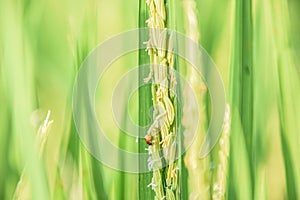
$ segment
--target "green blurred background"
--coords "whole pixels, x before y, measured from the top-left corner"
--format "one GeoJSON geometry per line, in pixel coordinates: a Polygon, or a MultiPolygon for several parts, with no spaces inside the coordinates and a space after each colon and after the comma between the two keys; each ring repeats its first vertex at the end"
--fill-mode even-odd
{"type": "MultiPolygon", "coordinates": [[[[72,0],[59,1],[55,0],[0,0],[0,199],[138,199],[139,185],[137,175],[118,172],[103,165],[88,153],[78,138],[72,115],[72,94],[73,84],[79,67],[90,51],[103,41],[118,33],[138,27],[139,9],[139,2],[118,0],[103,1],[89,0],[84,1],[72,0]],[[52,111],[48,122],[53,121],[45,130],[42,129],[48,110],[52,111]]],[[[252,111],[253,109],[252,136],[249,140],[241,134],[246,123],[240,105],[239,98],[243,93],[243,89],[239,88],[241,83],[238,65],[242,56],[240,50],[239,26],[245,23],[243,16],[238,13],[239,0],[196,0],[201,45],[206,49],[216,63],[222,76],[231,108],[232,118],[229,162],[228,199],[300,199],[300,161],[299,157],[300,133],[300,86],[299,82],[300,64],[300,0],[276,0],[252,0],[253,43],[253,69],[254,77],[251,83],[253,94],[252,111]]],[[[109,130],[109,137],[113,143],[131,151],[138,150],[134,140],[123,140],[110,115],[110,108],[101,106],[109,103],[114,86],[123,74],[138,64],[137,51],[118,59],[104,75],[103,80],[99,85],[96,98],[101,105],[97,107],[99,120],[105,120],[105,129],[109,130]]],[[[180,20],[182,12],[178,12],[178,31],[184,32],[184,26],[180,20]]],[[[131,106],[132,118],[137,121],[137,107],[131,106]]],[[[179,11],[182,6],[182,1],[175,0],[170,2],[176,4],[179,11]]],[[[219,161],[212,158],[210,163],[215,164],[219,161]]],[[[138,100],[134,96],[132,106],[138,100]]],[[[211,177],[216,176],[212,168],[211,177]]]]}

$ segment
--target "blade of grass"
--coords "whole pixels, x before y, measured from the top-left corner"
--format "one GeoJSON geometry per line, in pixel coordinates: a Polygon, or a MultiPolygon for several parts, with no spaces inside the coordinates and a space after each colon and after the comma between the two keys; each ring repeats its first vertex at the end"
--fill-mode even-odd
{"type": "MultiPolygon", "coordinates": [[[[274,22],[271,15],[272,5],[271,1],[259,1],[253,0],[253,47],[254,53],[253,62],[253,66],[255,70],[254,78],[255,78],[253,89],[254,89],[253,108],[253,115],[254,113],[253,124],[252,149],[254,174],[254,192],[255,198],[263,199],[267,197],[266,182],[265,171],[270,171],[265,167],[267,166],[268,158],[272,154],[277,154],[281,152],[271,152],[270,145],[280,137],[279,132],[279,126],[276,126],[273,115],[275,115],[277,96],[277,82],[278,82],[275,68],[276,66],[276,52],[275,48],[273,26],[274,22]]],[[[282,195],[279,189],[278,191],[268,194],[268,197],[272,199],[282,195]]],[[[276,155],[278,163],[282,162],[281,158],[276,155]]],[[[283,179],[279,172],[277,178],[278,179],[283,179]]],[[[277,180],[270,177],[270,181],[277,180]]],[[[283,186],[278,184],[277,189],[283,186]]]]}
{"type": "Polygon", "coordinates": [[[253,199],[252,195],[251,176],[251,172],[249,155],[247,151],[246,140],[243,131],[237,108],[232,108],[232,116],[230,137],[229,170],[229,183],[228,190],[227,195],[228,193],[227,199],[238,199],[249,200],[253,199]]]}
{"type": "MultiPolygon", "coordinates": [[[[139,108],[139,126],[145,126],[149,124],[151,119],[148,114],[150,108],[151,108],[152,104],[151,97],[152,99],[151,89],[151,85],[149,84],[139,88],[138,93],[139,97],[138,98],[139,104],[138,102],[139,108]]],[[[153,199],[154,195],[152,191],[147,187],[151,181],[152,177],[152,173],[140,173],[138,179],[138,192],[140,200],[147,199],[153,199]]],[[[139,23],[138,25],[140,29],[146,26],[145,22],[148,18],[146,6],[146,2],[143,0],[139,0],[139,23]]],[[[146,51],[142,49],[139,50],[138,62],[139,66],[149,63],[149,59],[148,55],[146,51]]],[[[144,84],[144,78],[148,76],[148,73],[143,70],[139,70],[139,85],[144,84]]],[[[147,148],[147,144],[143,141],[139,140],[138,144],[139,148],[139,153],[145,153],[145,148],[147,148]]],[[[141,44],[145,42],[145,36],[141,35],[140,34],[139,41],[141,44]]],[[[144,165],[143,162],[138,165],[144,165]]]]}
{"type": "Polygon", "coordinates": [[[31,113],[34,109],[35,94],[33,91],[33,76],[34,72],[32,66],[31,50],[26,35],[23,35],[23,25],[21,8],[11,2],[1,1],[0,10],[1,8],[1,30],[3,30],[2,39],[4,47],[3,62],[4,69],[3,70],[7,77],[7,85],[8,97],[10,102],[12,117],[12,128],[11,132],[13,136],[13,144],[18,150],[14,152],[21,155],[21,161],[27,164],[32,197],[34,199],[47,199],[49,196],[49,192],[43,166],[38,159],[38,154],[34,146],[33,134],[34,132],[29,122],[30,120],[31,113]],[[4,19],[11,19],[8,21],[4,19]]]}
{"type": "Polygon", "coordinates": [[[282,151],[284,158],[285,165],[287,197],[289,199],[298,199],[300,195],[299,193],[300,187],[300,162],[298,153],[299,151],[300,138],[298,133],[300,129],[300,108],[299,104],[300,100],[300,96],[298,92],[300,88],[299,74],[297,72],[297,66],[292,53],[290,37],[291,39],[291,32],[288,5],[288,0],[282,0],[272,4],[272,17],[276,23],[274,23],[274,34],[277,57],[277,68],[279,87],[279,96],[278,107],[280,118],[280,127],[282,147],[282,151]],[[278,12],[282,14],[279,17],[276,13],[278,12]]]}
{"type": "Polygon", "coordinates": [[[299,198],[300,180],[300,165],[298,151],[300,141],[299,134],[300,127],[299,126],[299,103],[300,97],[298,92],[300,88],[299,76],[292,55],[290,46],[289,35],[290,30],[287,3],[287,1],[282,0],[278,4],[274,4],[273,10],[277,10],[283,15],[280,17],[273,12],[273,17],[277,22],[274,27],[277,32],[276,36],[277,64],[279,87],[279,100],[278,104],[280,119],[280,123],[282,147],[282,153],[283,151],[286,170],[287,196],[290,199],[295,199],[299,198]]]}
{"type": "Polygon", "coordinates": [[[252,53],[253,55],[252,42],[252,4],[252,0],[240,1],[235,1],[234,35],[233,48],[231,64],[230,102],[232,110],[232,119],[231,138],[237,137],[238,139],[231,141],[230,160],[230,169],[241,165],[244,167],[239,167],[238,170],[231,169],[230,173],[236,181],[230,182],[228,191],[229,193],[229,199],[235,198],[242,199],[247,199],[252,198],[253,181],[251,163],[248,159],[252,159],[252,148],[251,143],[252,139],[253,113],[253,61],[252,53]],[[240,175],[245,176],[243,180],[247,182],[242,188],[238,182],[238,178],[240,175]],[[246,146],[246,148],[240,145],[242,141],[246,146]],[[244,150],[241,152],[235,145],[236,145],[244,150]],[[241,128],[235,126],[241,122],[241,128]],[[241,164],[237,159],[242,157],[241,164]],[[243,132],[244,136],[240,136],[243,132]],[[240,152],[243,155],[239,155],[240,152]],[[248,184],[249,180],[251,184],[248,184]]]}
{"type": "Polygon", "coordinates": [[[251,4],[252,0],[247,0],[245,1],[236,1],[235,6],[235,21],[234,42],[232,58],[231,77],[231,96],[232,106],[238,108],[239,113],[246,138],[248,149],[249,155],[251,155],[252,126],[253,124],[253,111],[252,107],[253,101],[253,60],[252,53],[253,55],[252,40],[252,18],[251,20],[252,13],[251,4]]]}

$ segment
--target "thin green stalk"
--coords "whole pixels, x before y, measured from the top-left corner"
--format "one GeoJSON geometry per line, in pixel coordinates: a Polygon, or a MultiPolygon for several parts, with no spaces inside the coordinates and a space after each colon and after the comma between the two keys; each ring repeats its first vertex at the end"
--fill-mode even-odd
{"type": "MultiPolygon", "coordinates": [[[[185,140],[189,141],[194,139],[188,136],[193,136],[194,127],[197,127],[197,123],[200,124],[197,133],[196,138],[187,151],[185,158],[185,163],[188,170],[189,180],[188,179],[189,191],[189,199],[210,199],[210,172],[209,168],[210,156],[199,160],[199,152],[203,143],[206,131],[207,117],[206,109],[201,109],[200,114],[201,118],[199,122],[194,120],[197,119],[198,104],[193,104],[193,94],[189,94],[191,92],[188,87],[191,87],[197,98],[199,103],[201,103],[201,108],[206,107],[207,109],[207,103],[206,99],[208,94],[205,84],[200,78],[195,70],[193,70],[193,66],[186,63],[185,66],[186,75],[190,85],[186,87],[183,91],[184,104],[183,111],[183,121],[185,140]]],[[[197,43],[199,42],[200,38],[199,27],[199,23],[197,15],[197,3],[193,0],[183,0],[184,14],[184,20],[185,34],[197,43]]],[[[189,51],[189,45],[185,48],[189,51]]]]}
{"type": "Polygon", "coordinates": [[[252,27],[252,19],[251,0],[241,1],[237,0],[235,6],[235,15],[234,48],[232,57],[231,80],[231,89],[232,93],[231,96],[232,106],[237,107],[238,109],[247,143],[249,154],[251,156],[251,148],[253,117],[253,111],[252,107],[253,101],[253,60],[252,27]]]}
{"type": "Polygon", "coordinates": [[[230,87],[230,102],[232,113],[230,160],[230,171],[231,181],[228,189],[229,195],[229,199],[238,198],[247,198],[251,199],[253,184],[252,168],[249,166],[252,164],[249,160],[252,156],[252,147],[253,105],[253,65],[252,32],[252,0],[241,1],[237,0],[235,2],[234,35],[233,48],[231,64],[230,87]],[[238,182],[238,177],[244,177],[247,184],[244,184],[242,188],[238,182]],[[241,143],[245,144],[247,148],[243,148],[240,152],[238,147],[241,147],[241,143]],[[243,160],[238,160],[241,156],[243,156],[243,160]]]}
{"type": "MultiPolygon", "coordinates": [[[[177,114],[175,103],[176,102],[174,94],[172,93],[176,88],[176,81],[174,71],[174,57],[172,53],[173,45],[174,42],[171,35],[169,35],[166,29],[168,24],[175,23],[169,19],[169,14],[167,14],[166,3],[162,0],[152,1],[154,0],[147,0],[147,4],[149,12],[149,17],[146,21],[150,32],[150,37],[147,43],[147,50],[150,60],[150,71],[149,75],[144,77],[145,83],[152,79],[152,97],[151,95],[154,110],[152,123],[145,138],[146,141],[149,145],[147,149],[150,155],[149,160],[149,167],[153,172],[153,176],[149,186],[154,190],[156,199],[180,199],[178,180],[179,176],[178,169],[178,165],[175,159],[177,148],[175,138],[178,133],[177,126],[177,119],[175,115],[177,114]],[[162,168],[163,165],[167,165],[166,166],[162,168]]],[[[175,5],[169,4],[170,7],[175,5]]]]}
{"type": "Polygon", "coordinates": [[[255,72],[253,66],[253,36],[252,13],[252,0],[248,0],[244,1],[241,1],[242,19],[242,28],[241,49],[242,53],[240,71],[241,88],[240,111],[241,121],[243,129],[245,136],[247,149],[249,157],[253,162],[251,162],[251,172],[252,190],[254,186],[254,177],[256,161],[255,150],[256,152],[256,143],[252,143],[253,137],[253,112],[254,108],[253,103],[253,87],[254,83],[253,80],[253,76],[255,72]]]}
{"type": "MultiPolygon", "coordinates": [[[[151,91],[151,85],[149,84],[139,88],[138,93],[139,97],[138,98],[139,111],[138,116],[139,114],[139,123],[140,127],[145,126],[151,122],[151,120],[148,116],[148,112],[152,105],[152,101],[151,100],[152,96],[151,91]]],[[[149,199],[154,199],[154,195],[152,191],[147,188],[148,184],[150,183],[152,178],[152,174],[150,173],[140,173],[138,177],[138,194],[140,200],[149,199]]],[[[139,0],[139,27],[142,28],[146,26],[145,22],[148,17],[145,0],[139,0]]],[[[138,63],[140,66],[149,63],[149,58],[147,52],[141,48],[139,51],[138,63]]],[[[144,84],[144,78],[148,76],[147,72],[143,70],[139,70],[139,85],[144,84]]],[[[138,144],[140,153],[144,153],[148,145],[143,141],[139,141],[138,144]]],[[[139,39],[139,43],[142,44],[144,43],[144,36],[140,35],[139,39]]],[[[139,162],[139,165],[144,165],[144,163],[139,162]]],[[[141,130],[138,131],[141,132],[141,130]]]]}
{"type": "Polygon", "coordinates": [[[241,5],[242,13],[241,17],[242,19],[242,27],[241,49],[242,53],[241,62],[241,69],[241,87],[242,85],[241,92],[242,92],[240,108],[241,114],[241,118],[243,126],[244,134],[246,134],[246,138],[250,152],[251,152],[250,144],[252,139],[253,115],[253,72],[254,74],[253,67],[253,53],[252,18],[252,0],[247,0],[245,1],[241,1],[241,5]]]}
{"type": "MultiPolygon", "coordinates": [[[[177,171],[178,181],[178,188],[176,191],[176,199],[188,199],[188,174],[187,169],[184,162],[185,153],[184,140],[184,128],[182,124],[183,120],[183,110],[182,103],[184,96],[184,90],[181,86],[180,80],[176,80],[176,85],[174,86],[170,85],[171,89],[174,89],[178,95],[177,97],[172,99],[174,105],[175,121],[174,119],[176,134],[176,139],[177,143],[176,152],[183,153],[177,160],[177,167],[178,173],[177,171]]],[[[166,5],[167,15],[168,20],[167,27],[172,31],[179,31],[183,26],[183,19],[177,16],[182,16],[184,13],[182,7],[182,0],[175,0],[173,1],[167,1],[166,5]]],[[[174,62],[173,69],[180,73],[182,68],[180,68],[181,63],[178,56],[174,55],[174,62]]],[[[177,43],[176,39],[173,41],[169,37],[169,43],[172,42],[177,43]]],[[[168,50],[170,51],[174,50],[169,48],[168,50]]],[[[172,83],[172,81],[169,82],[172,83]]]]}
{"type": "Polygon", "coordinates": [[[300,195],[300,172],[299,149],[300,139],[299,135],[300,125],[300,109],[299,105],[300,97],[299,93],[300,87],[299,75],[297,72],[297,66],[292,53],[290,37],[290,30],[291,32],[288,9],[288,0],[282,0],[276,3],[272,4],[273,9],[272,16],[276,22],[274,25],[274,30],[276,34],[274,34],[276,51],[278,84],[279,88],[278,99],[278,110],[279,114],[282,151],[284,159],[286,182],[287,199],[299,199],[300,195]],[[275,10],[282,14],[277,16],[275,10]]]}
{"type": "Polygon", "coordinates": [[[228,159],[230,147],[230,128],[231,124],[230,119],[231,118],[230,113],[230,107],[231,106],[227,105],[226,110],[224,124],[224,128],[220,139],[219,142],[220,149],[218,153],[219,153],[219,162],[217,172],[217,179],[213,186],[213,192],[212,199],[215,200],[225,200],[226,198],[227,181],[228,175],[228,159]]]}
{"type": "MultiPolygon", "coordinates": [[[[276,76],[276,70],[274,70],[274,66],[276,66],[276,54],[274,42],[274,37],[273,26],[274,22],[271,16],[271,11],[272,9],[271,2],[267,0],[265,1],[253,0],[253,50],[254,54],[253,59],[253,64],[255,75],[255,80],[253,83],[254,96],[253,101],[253,124],[252,147],[252,155],[253,164],[252,162],[254,180],[253,178],[253,192],[254,198],[262,199],[266,196],[265,179],[266,179],[265,172],[268,159],[271,155],[269,150],[271,142],[276,143],[273,141],[279,140],[280,136],[278,131],[279,127],[274,127],[272,119],[272,114],[276,105],[275,99],[277,99],[276,90],[277,77],[276,76]],[[275,128],[270,129],[270,125],[275,128]]],[[[273,192],[267,196],[271,199],[279,195],[273,192]]],[[[273,153],[277,156],[280,152],[279,150],[273,153]]],[[[281,161],[281,157],[277,158],[279,164],[281,161]]],[[[279,175],[277,179],[281,179],[279,175]]]]}

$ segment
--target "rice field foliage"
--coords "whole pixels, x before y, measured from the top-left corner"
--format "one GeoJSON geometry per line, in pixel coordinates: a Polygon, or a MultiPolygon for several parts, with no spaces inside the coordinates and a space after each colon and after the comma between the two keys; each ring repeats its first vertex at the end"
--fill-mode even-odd
{"type": "MultiPolygon", "coordinates": [[[[296,0],[229,0],[225,1],[209,0],[155,0],[123,1],[119,0],[103,1],[89,0],[85,1],[31,0],[0,0],[0,199],[135,199],[145,200],[150,199],[212,199],[217,200],[246,199],[292,199],[300,199],[300,135],[300,58],[300,26],[298,22],[300,18],[300,3],[296,0]],[[188,62],[176,55],[168,63],[185,78],[195,95],[198,104],[193,104],[187,89],[178,82],[176,89],[181,94],[177,99],[167,95],[174,109],[174,122],[167,130],[174,130],[179,138],[178,151],[190,140],[189,131],[196,125],[198,126],[196,138],[181,158],[162,169],[143,174],[125,173],[113,169],[94,158],[79,138],[73,117],[72,102],[72,93],[77,74],[84,60],[97,45],[114,35],[128,30],[150,26],[146,21],[158,11],[163,18],[163,28],[179,31],[203,47],[215,62],[222,77],[226,92],[226,113],[224,117],[224,126],[218,142],[208,156],[200,158],[200,151],[210,120],[211,112],[210,91],[208,91],[204,80],[188,62]],[[153,181],[154,176],[160,177],[161,187],[158,191],[153,181]],[[199,121],[195,121],[195,110],[199,111],[199,121]],[[178,178],[170,182],[170,177],[178,178]],[[181,107],[179,101],[184,103],[181,107]]],[[[102,122],[108,139],[115,145],[127,151],[144,153],[149,146],[142,138],[137,141],[118,128],[111,113],[111,100],[115,86],[125,73],[137,66],[151,62],[151,52],[141,49],[118,58],[104,74],[98,85],[95,96],[97,121],[102,122]]],[[[158,88],[150,84],[139,88],[128,101],[130,120],[124,109],[122,126],[128,126],[131,120],[142,126],[151,124],[155,118],[149,110],[155,103],[152,92],[158,88]]],[[[141,82],[150,75],[141,69],[138,75],[141,82]]],[[[127,158],[116,154],[113,158],[126,165],[127,158]]],[[[157,147],[161,148],[163,143],[159,140],[157,147]]]]}

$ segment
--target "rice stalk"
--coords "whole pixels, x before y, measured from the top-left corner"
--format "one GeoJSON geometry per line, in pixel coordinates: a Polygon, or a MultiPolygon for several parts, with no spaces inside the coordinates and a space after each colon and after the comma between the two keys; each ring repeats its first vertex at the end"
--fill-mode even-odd
{"type": "MultiPolygon", "coordinates": [[[[188,183],[189,187],[189,199],[209,199],[210,195],[210,189],[209,162],[209,156],[203,159],[199,159],[199,151],[204,140],[206,129],[205,123],[207,123],[206,114],[206,110],[201,108],[207,108],[206,103],[207,89],[204,82],[197,76],[195,71],[192,66],[187,63],[185,63],[186,76],[190,86],[187,85],[186,87],[191,87],[201,105],[200,116],[200,121],[195,121],[197,118],[198,105],[193,103],[192,99],[194,95],[189,92],[193,92],[187,88],[183,88],[183,99],[184,103],[183,112],[183,118],[184,134],[186,143],[194,139],[193,143],[191,145],[186,153],[185,160],[185,164],[188,170],[189,179],[188,183]],[[196,134],[196,139],[190,137],[194,135],[193,132],[197,126],[197,124],[201,124],[196,134]]],[[[195,0],[183,0],[184,18],[184,27],[186,36],[192,39],[195,43],[199,43],[200,37],[197,14],[197,6],[195,0]]],[[[186,49],[189,53],[189,46],[186,46],[186,49]]]]}
{"type": "Polygon", "coordinates": [[[145,138],[146,142],[149,144],[148,151],[150,155],[148,162],[149,162],[149,169],[153,170],[153,175],[151,183],[148,186],[154,190],[155,194],[155,198],[160,200],[165,198],[169,200],[174,200],[179,198],[179,189],[178,180],[179,176],[178,171],[179,169],[177,163],[175,162],[176,144],[175,138],[177,133],[175,119],[175,100],[173,92],[176,88],[176,79],[174,73],[169,68],[174,69],[174,57],[172,53],[173,43],[172,35],[168,35],[166,27],[167,18],[165,1],[161,0],[147,0],[147,4],[149,11],[149,18],[146,22],[149,28],[150,36],[149,40],[146,42],[148,54],[150,58],[150,71],[149,76],[144,79],[145,82],[152,80],[152,95],[154,111],[153,118],[153,124],[151,125],[145,138]],[[166,165],[166,169],[161,169],[164,162],[166,165]]]}
{"type": "Polygon", "coordinates": [[[228,160],[230,148],[230,138],[229,140],[230,134],[230,107],[227,103],[223,131],[219,141],[220,150],[219,151],[219,162],[217,172],[217,179],[213,186],[213,192],[212,199],[215,200],[225,200],[226,198],[227,181],[228,175],[228,160]]]}

